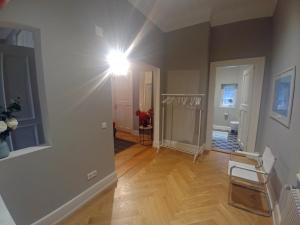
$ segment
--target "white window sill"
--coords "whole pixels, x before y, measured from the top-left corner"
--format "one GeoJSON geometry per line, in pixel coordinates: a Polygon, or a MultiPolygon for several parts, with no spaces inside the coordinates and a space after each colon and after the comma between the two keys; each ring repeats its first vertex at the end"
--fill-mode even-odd
{"type": "Polygon", "coordinates": [[[37,146],[33,147],[30,147],[23,149],[11,152],[9,156],[6,158],[0,159],[0,162],[12,159],[25,155],[33,153],[39,151],[51,148],[51,146],[37,146]]]}

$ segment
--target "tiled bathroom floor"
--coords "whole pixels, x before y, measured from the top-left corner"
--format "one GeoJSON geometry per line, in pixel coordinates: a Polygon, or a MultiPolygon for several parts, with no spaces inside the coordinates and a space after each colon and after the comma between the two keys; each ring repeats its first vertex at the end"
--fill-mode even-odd
{"type": "Polygon", "coordinates": [[[240,147],[237,140],[237,136],[236,134],[232,134],[229,132],[213,130],[212,141],[212,146],[213,148],[225,150],[230,151],[240,150],[240,147]]]}

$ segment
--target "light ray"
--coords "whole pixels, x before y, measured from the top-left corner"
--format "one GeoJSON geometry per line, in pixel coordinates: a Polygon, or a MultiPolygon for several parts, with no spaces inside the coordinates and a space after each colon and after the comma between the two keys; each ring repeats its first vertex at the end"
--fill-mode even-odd
{"type": "MultiPolygon", "coordinates": [[[[76,94],[84,92],[85,94],[79,98],[75,105],[69,110],[73,110],[75,109],[80,105],[99,88],[103,87],[107,80],[113,75],[113,71],[108,68],[104,71],[98,75],[92,78],[82,85],[77,89],[76,90],[76,94]]],[[[147,34],[151,31],[152,27],[151,21],[148,19],[146,19],[136,36],[134,38],[132,42],[127,49],[125,49],[117,45],[113,47],[112,47],[110,43],[108,43],[106,39],[102,40],[104,45],[106,49],[114,49],[118,51],[120,51],[124,53],[126,57],[129,57],[140,44],[147,34]]],[[[155,13],[153,9],[154,9],[156,4],[156,0],[149,13],[153,15],[155,13]]],[[[102,60],[101,58],[102,63],[107,64],[107,60],[105,61],[105,56],[102,60]]],[[[143,56],[139,55],[139,57],[143,58],[143,56]]],[[[145,53],[149,54],[150,52],[145,53]]],[[[148,58],[150,56],[148,55],[147,55],[148,58]]],[[[127,65],[124,66],[127,67],[127,65]]]]}

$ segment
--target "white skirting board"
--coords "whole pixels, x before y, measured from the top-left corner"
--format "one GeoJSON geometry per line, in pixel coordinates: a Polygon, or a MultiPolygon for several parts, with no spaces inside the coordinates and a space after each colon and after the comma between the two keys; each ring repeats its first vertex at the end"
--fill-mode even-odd
{"type": "Polygon", "coordinates": [[[139,130],[132,130],[131,133],[132,134],[136,136],[139,136],[139,130]]]}
{"type": "MultiPolygon", "coordinates": [[[[171,148],[173,148],[179,151],[185,152],[186,153],[194,155],[195,153],[198,149],[199,148],[195,145],[179,142],[176,141],[164,140],[162,147],[171,148]]],[[[200,150],[204,149],[204,145],[200,146],[200,150]]]]}
{"type": "Polygon", "coordinates": [[[58,223],[69,216],[86,203],[94,197],[118,181],[117,177],[115,172],[113,172],[95,184],[93,185],[71,200],[63,205],[44,217],[37,221],[32,224],[33,225],[53,225],[58,223]]]}
{"type": "Polygon", "coordinates": [[[270,200],[272,211],[272,215],[273,225],[279,225],[280,223],[281,218],[280,213],[280,211],[278,203],[274,200],[275,198],[274,193],[275,195],[275,193],[272,186],[269,184],[271,183],[267,184],[266,189],[267,187],[267,193],[270,198],[270,200]]]}
{"type": "Polygon", "coordinates": [[[280,204],[276,203],[275,204],[273,211],[272,217],[273,221],[273,225],[280,225],[281,219],[281,215],[279,205],[280,204]]]}
{"type": "Polygon", "coordinates": [[[158,149],[160,148],[161,143],[162,142],[153,140],[153,144],[152,147],[158,149]]]}

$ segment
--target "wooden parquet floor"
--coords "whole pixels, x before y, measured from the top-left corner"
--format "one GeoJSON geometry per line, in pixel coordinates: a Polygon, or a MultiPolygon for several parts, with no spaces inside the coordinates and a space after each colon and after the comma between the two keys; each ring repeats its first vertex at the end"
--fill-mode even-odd
{"type": "Polygon", "coordinates": [[[116,132],[116,136],[117,138],[129,141],[137,143],[139,143],[139,136],[137,136],[127,132],[117,130],[119,131],[116,132]]]}
{"type": "Polygon", "coordinates": [[[116,168],[119,179],[117,185],[110,188],[95,198],[71,216],[61,223],[61,225],[272,225],[271,218],[261,217],[236,208],[232,207],[227,204],[229,183],[227,173],[227,163],[229,159],[229,154],[212,151],[204,154],[203,158],[199,159],[197,163],[192,163],[192,156],[173,150],[163,149],[157,154],[154,149],[139,145],[134,146],[116,156],[116,168]]]}

